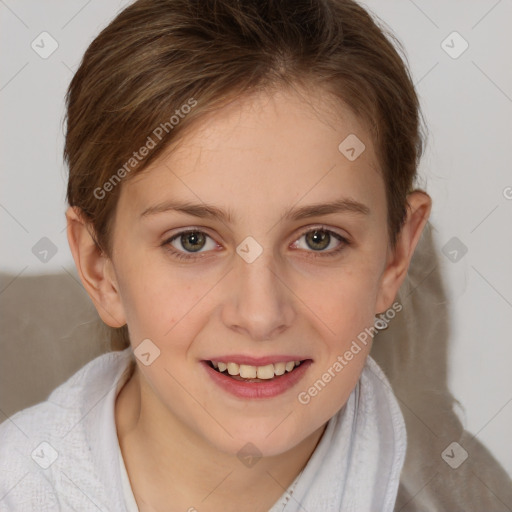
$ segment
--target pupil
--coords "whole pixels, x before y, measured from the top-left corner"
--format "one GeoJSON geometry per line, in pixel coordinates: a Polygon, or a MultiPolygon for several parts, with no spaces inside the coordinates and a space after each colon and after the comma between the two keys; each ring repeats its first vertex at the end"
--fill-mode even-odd
{"type": "Polygon", "coordinates": [[[203,233],[197,232],[190,232],[181,236],[181,242],[184,248],[189,251],[195,252],[199,250],[204,246],[205,242],[205,237],[203,233]]]}
{"type": "Polygon", "coordinates": [[[318,250],[324,249],[329,246],[330,239],[330,235],[326,231],[318,230],[314,230],[306,235],[306,241],[308,245],[311,249],[318,250]]]}

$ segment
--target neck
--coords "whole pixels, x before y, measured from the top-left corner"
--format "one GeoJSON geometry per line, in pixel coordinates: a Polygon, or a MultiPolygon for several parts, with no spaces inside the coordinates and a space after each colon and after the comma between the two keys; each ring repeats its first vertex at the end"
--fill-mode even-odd
{"type": "Polygon", "coordinates": [[[295,447],[277,456],[263,457],[254,464],[245,466],[238,457],[221,451],[191,430],[167,410],[154,393],[146,387],[136,366],[134,373],[120,391],[116,399],[115,410],[117,433],[121,450],[134,495],[140,510],[170,510],[169,503],[173,504],[172,510],[194,510],[194,506],[201,510],[216,511],[240,510],[244,503],[251,503],[251,510],[267,512],[286,490],[306,464],[317,445],[325,429],[326,424],[314,432],[295,447]]]}

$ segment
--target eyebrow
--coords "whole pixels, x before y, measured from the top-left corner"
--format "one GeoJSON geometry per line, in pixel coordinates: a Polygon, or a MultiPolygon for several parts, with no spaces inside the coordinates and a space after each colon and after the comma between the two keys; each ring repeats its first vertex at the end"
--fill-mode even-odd
{"type": "MultiPolygon", "coordinates": [[[[317,216],[339,213],[353,213],[367,215],[370,213],[369,207],[358,201],[348,198],[344,198],[329,202],[324,202],[296,208],[288,208],[281,217],[279,221],[288,220],[300,220],[317,216]]],[[[234,216],[231,211],[225,211],[212,205],[204,204],[193,204],[188,202],[174,201],[165,201],[144,210],[140,216],[142,218],[165,212],[173,211],[180,212],[193,216],[201,218],[212,218],[227,223],[233,223],[234,216]]]]}

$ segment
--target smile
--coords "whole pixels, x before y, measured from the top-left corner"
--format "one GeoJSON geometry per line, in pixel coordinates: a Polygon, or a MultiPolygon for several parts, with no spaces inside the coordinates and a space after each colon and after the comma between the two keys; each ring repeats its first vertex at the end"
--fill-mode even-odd
{"type": "Polygon", "coordinates": [[[236,363],[229,361],[221,361],[203,360],[201,364],[213,382],[223,391],[238,398],[249,399],[255,399],[272,398],[284,393],[292,388],[302,379],[313,362],[311,359],[296,361],[283,361],[257,366],[236,363]]]}
{"type": "Polygon", "coordinates": [[[276,376],[281,376],[294,370],[296,366],[300,365],[301,361],[278,362],[261,366],[256,366],[245,364],[240,364],[233,362],[220,362],[210,361],[211,365],[219,372],[232,377],[238,380],[245,380],[250,379],[255,381],[272,379],[276,376]]]}

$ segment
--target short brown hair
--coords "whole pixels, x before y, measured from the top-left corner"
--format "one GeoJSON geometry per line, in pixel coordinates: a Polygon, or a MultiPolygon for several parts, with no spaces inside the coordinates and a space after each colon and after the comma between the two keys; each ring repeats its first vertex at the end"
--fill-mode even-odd
{"type": "MultiPolygon", "coordinates": [[[[332,93],[358,115],[371,134],[385,184],[388,213],[387,223],[390,243],[394,246],[406,216],[407,194],[412,190],[423,145],[420,105],[407,66],[402,46],[380,20],[351,0],[138,0],[125,9],[96,37],[87,50],[67,92],[66,132],[64,154],[69,170],[67,197],[70,206],[77,206],[94,229],[97,244],[107,255],[111,254],[110,235],[120,187],[112,178],[127,179],[149,166],[189,126],[207,113],[220,107],[230,98],[275,87],[297,84],[310,84],[332,93]],[[132,153],[145,145],[158,126],[164,126],[158,144],[142,158],[135,160],[132,153]],[[168,121],[193,99],[195,105],[174,124],[168,121]]],[[[112,349],[129,347],[128,331],[125,326],[112,332],[112,349]]]]}

